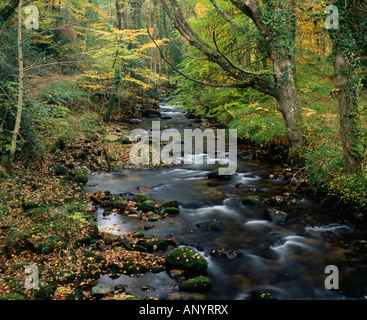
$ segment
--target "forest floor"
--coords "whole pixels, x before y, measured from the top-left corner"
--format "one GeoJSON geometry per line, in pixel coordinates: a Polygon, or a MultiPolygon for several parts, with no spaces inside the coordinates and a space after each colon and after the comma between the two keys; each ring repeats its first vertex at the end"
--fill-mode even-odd
{"type": "MultiPolygon", "coordinates": [[[[69,299],[95,299],[91,294],[91,288],[102,272],[114,272],[115,266],[125,273],[142,270],[150,270],[164,266],[164,258],[158,257],[148,252],[130,251],[123,244],[122,240],[128,237],[133,245],[138,238],[128,234],[115,239],[112,235],[97,228],[92,219],[96,206],[96,202],[103,201],[100,194],[92,196],[83,191],[83,186],[88,180],[87,173],[101,171],[118,171],[130,164],[129,155],[131,144],[126,135],[128,131],[126,125],[120,124],[102,125],[88,135],[79,137],[70,145],[59,139],[39,163],[27,163],[27,159],[19,160],[14,170],[14,176],[10,178],[2,171],[2,187],[0,191],[0,199],[2,210],[0,217],[0,251],[6,254],[0,255],[0,299],[54,299],[58,300],[69,299]],[[38,268],[40,282],[38,290],[25,289],[25,281],[30,275],[26,273],[26,267],[34,265],[38,268]]],[[[131,201],[122,210],[122,214],[136,212],[137,202],[131,201]]],[[[115,292],[117,299],[128,299],[135,298],[123,293],[115,292]]],[[[118,211],[121,207],[112,203],[111,210],[118,211]]],[[[116,195],[106,194],[109,201],[116,195]]],[[[114,297],[112,292],[109,297],[114,297]]]]}

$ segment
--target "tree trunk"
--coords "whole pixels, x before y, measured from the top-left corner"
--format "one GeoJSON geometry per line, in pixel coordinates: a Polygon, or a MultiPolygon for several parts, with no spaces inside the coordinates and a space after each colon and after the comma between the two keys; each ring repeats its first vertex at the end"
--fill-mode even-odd
{"type": "Polygon", "coordinates": [[[23,84],[24,76],[23,56],[22,45],[22,8],[23,0],[20,0],[18,7],[18,37],[17,46],[18,50],[19,76],[18,97],[17,112],[15,125],[12,137],[10,150],[9,157],[9,164],[12,165],[15,155],[17,143],[17,140],[20,130],[22,112],[23,102],[23,98],[24,82],[23,84]]]}
{"type": "Polygon", "coordinates": [[[282,114],[285,122],[287,139],[290,145],[288,157],[288,161],[291,162],[298,160],[298,150],[301,144],[301,140],[304,134],[304,124],[301,107],[298,98],[295,80],[295,72],[292,63],[291,57],[279,59],[275,57],[274,62],[274,69],[276,81],[278,88],[278,93],[276,97],[278,104],[277,108],[282,114]]]}
{"type": "Polygon", "coordinates": [[[359,81],[358,75],[355,67],[353,67],[352,56],[347,54],[338,47],[337,47],[334,65],[336,77],[335,83],[338,94],[340,121],[340,132],[343,149],[344,161],[347,173],[353,173],[358,172],[362,169],[363,147],[360,143],[359,131],[360,121],[360,113],[358,101],[359,81]],[[357,147],[361,145],[361,149],[357,147]]]}

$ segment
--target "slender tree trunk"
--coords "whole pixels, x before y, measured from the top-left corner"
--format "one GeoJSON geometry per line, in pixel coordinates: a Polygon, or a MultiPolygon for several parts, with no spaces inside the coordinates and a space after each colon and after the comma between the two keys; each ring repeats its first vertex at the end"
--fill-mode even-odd
{"type": "Polygon", "coordinates": [[[360,153],[364,150],[359,151],[358,146],[360,143],[359,139],[360,111],[358,102],[359,80],[358,75],[352,61],[353,57],[347,54],[337,46],[334,65],[336,77],[335,83],[338,94],[340,121],[340,131],[343,149],[344,161],[347,173],[352,173],[359,172],[362,167],[362,161],[363,157],[360,153]]]}
{"type": "Polygon", "coordinates": [[[15,155],[17,143],[17,139],[20,131],[22,111],[23,104],[24,76],[23,56],[22,45],[22,10],[23,0],[20,0],[18,7],[18,39],[17,44],[18,50],[19,76],[18,97],[17,112],[15,125],[12,137],[9,157],[9,161],[10,165],[12,165],[15,155]]]}
{"type": "Polygon", "coordinates": [[[122,30],[122,16],[123,4],[121,0],[116,0],[115,3],[116,10],[117,16],[117,28],[118,30],[122,30]]]}

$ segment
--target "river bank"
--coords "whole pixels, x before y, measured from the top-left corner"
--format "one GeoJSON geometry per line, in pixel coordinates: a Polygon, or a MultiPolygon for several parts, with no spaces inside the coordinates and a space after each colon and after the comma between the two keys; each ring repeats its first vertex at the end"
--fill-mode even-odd
{"type": "MultiPolygon", "coordinates": [[[[177,210],[192,214],[193,210],[204,217],[212,208],[202,204],[197,207],[164,206],[163,197],[154,190],[154,186],[133,184],[135,191],[128,188],[131,194],[123,194],[114,190],[89,192],[104,187],[92,181],[104,172],[118,179],[131,168],[128,155],[131,145],[127,138],[131,129],[145,125],[140,118],[124,124],[103,125],[89,135],[81,137],[70,146],[58,140],[41,166],[26,173],[19,171],[19,175],[5,183],[2,192],[3,199],[19,199],[8,204],[8,213],[2,216],[1,245],[5,254],[2,258],[1,281],[3,285],[0,295],[6,299],[140,299],[139,290],[146,299],[157,299],[162,290],[153,284],[158,279],[168,282],[177,289],[165,298],[184,298],[178,289],[179,284],[196,276],[173,269],[167,273],[165,255],[178,246],[188,245],[192,248],[189,236],[173,226],[185,215],[180,215],[177,210]],[[28,290],[23,287],[27,276],[23,271],[29,264],[36,264],[40,271],[40,290],[28,290]],[[134,199],[134,193],[157,194],[153,207],[143,215],[138,212],[143,199],[134,199]],[[146,279],[133,276],[144,274],[148,275],[147,280],[137,281],[140,290],[128,289],[132,284],[110,282],[110,279],[132,274],[131,279],[146,279]],[[143,230],[138,232],[124,229],[132,221],[138,221],[143,230]],[[166,223],[172,224],[171,232],[167,232],[166,223]],[[154,222],[155,229],[148,231],[154,222]],[[179,240],[173,234],[176,230],[179,240]]],[[[262,194],[260,188],[248,188],[246,181],[257,180],[257,174],[248,180],[245,175],[239,175],[228,192],[241,202],[241,208],[235,210],[226,204],[233,196],[226,196],[213,206],[217,212],[239,210],[252,206],[263,209],[270,204],[276,207],[268,212],[269,220],[277,224],[285,217],[282,210],[289,211],[289,206],[300,204],[294,192],[300,193],[306,190],[308,182],[294,176],[297,171],[282,163],[270,166],[260,177],[262,181],[282,181],[282,187],[274,196],[266,192],[262,194]]],[[[199,230],[208,230],[200,234],[202,245],[195,243],[194,248],[199,256],[212,257],[237,257],[243,245],[218,247],[210,251],[205,243],[207,237],[212,238],[212,233],[226,227],[224,220],[209,219],[197,222],[199,230]]],[[[286,235],[272,234],[260,251],[268,259],[274,259],[273,249],[294,241],[286,235]]],[[[241,146],[239,158],[245,162],[254,162],[259,166],[270,152],[241,146]]],[[[216,193],[224,183],[207,177],[210,171],[198,172],[197,176],[191,173],[187,181],[201,180],[216,193]]],[[[187,126],[186,117],[183,113],[179,119],[174,119],[176,127],[182,122],[187,126]]],[[[140,170],[134,170],[127,176],[133,179],[140,177],[140,170]]],[[[324,231],[334,235],[334,230],[348,226],[336,225],[324,231]]],[[[168,128],[172,119],[167,113],[175,111],[164,110],[168,128]]],[[[149,178],[150,172],[165,173],[159,168],[151,168],[145,178],[149,178]]],[[[212,286],[207,280],[198,280],[206,289],[212,286]]],[[[198,126],[208,127],[208,123],[191,119],[198,126]]],[[[244,220],[245,229],[258,220],[244,220]]],[[[253,289],[249,296],[262,297],[253,289]]],[[[363,239],[358,239],[357,248],[363,247],[363,239]]],[[[159,117],[157,109],[152,114],[152,118],[159,117]]],[[[302,222],[302,227],[315,227],[302,222]]],[[[286,213],[294,218],[301,219],[302,215],[297,218],[294,214],[286,213]]],[[[273,296],[264,290],[264,297],[273,296]]],[[[186,202],[181,193],[174,193],[181,196],[181,201],[186,202]]],[[[187,175],[187,171],[175,172],[187,175]]],[[[191,193],[187,199],[194,200],[191,193]]],[[[178,175],[175,179],[184,179],[178,175]]],[[[240,281],[249,284],[247,280],[240,281]]]]}

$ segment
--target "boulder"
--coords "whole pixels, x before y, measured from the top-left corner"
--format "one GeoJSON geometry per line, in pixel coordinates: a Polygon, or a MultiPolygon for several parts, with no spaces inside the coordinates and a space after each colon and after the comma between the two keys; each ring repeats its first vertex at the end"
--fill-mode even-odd
{"type": "Polygon", "coordinates": [[[145,243],[144,246],[148,251],[152,251],[165,250],[168,248],[168,243],[166,240],[162,239],[158,239],[156,240],[150,241],[145,243]]]}
{"type": "Polygon", "coordinates": [[[179,209],[175,207],[167,207],[166,209],[165,207],[164,213],[169,214],[179,214],[179,209]]]}
{"type": "Polygon", "coordinates": [[[188,247],[181,247],[171,251],[166,257],[167,266],[171,267],[175,269],[184,270],[191,272],[205,272],[208,266],[206,259],[198,253],[197,253],[192,249],[188,247]]]}
{"type": "Polygon", "coordinates": [[[82,173],[79,173],[71,180],[77,183],[83,184],[83,185],[87,183],[88,181],[88,176],[86,174],[82,173]]]}
{"type": "Polygon", "coordinates": [[[101,234],[101,238],[103,239],[105,243],[112,243],[116,242],[120,240],[120,236],[112,233],[106,232],[102,232],[101,234]]]}
{"type": "Polygon", "coordinates": [[[139,193],[134,196],[134,201],[137,202],[141,203],[148,200],[153,200],[153,198],[152,198],[148,195],[144,193],[139,193]]]}
{"type": "Polygon", "coordinates": [[[143,202],[139,205],[138,209],[145,213],[152,211],[154,211],[155,207],[155,202],[152,200],[147,200],[143,202]]]}
{"type": "Polygon", "coordinates": [[[104,208],[117,209],[121,212],[123,212],[126,210],[127,206],[127,199],[126,201],[123,197],[113,196],[104,196],[103,199],[101,206],[104,208]]]}
{"type": "Polygon", "coordinates": [[[162,205],[163,208],[176,208],[178,209],[180,204],[179,201],[175,200],[171,200],[167,202],[162,205]]]}

